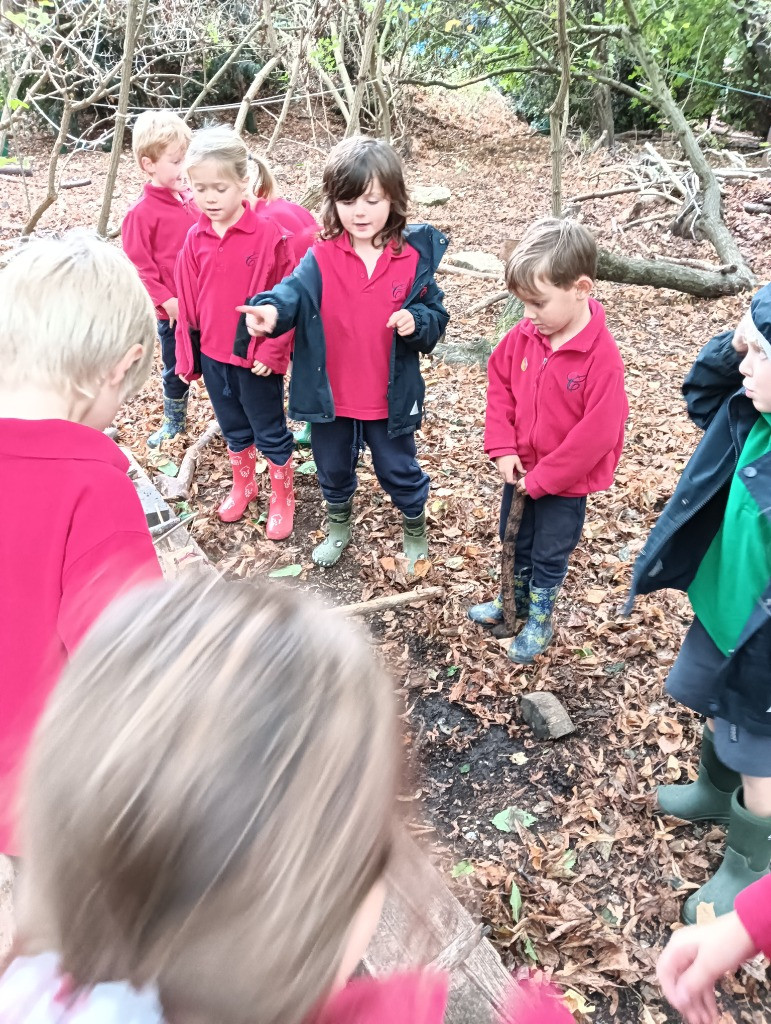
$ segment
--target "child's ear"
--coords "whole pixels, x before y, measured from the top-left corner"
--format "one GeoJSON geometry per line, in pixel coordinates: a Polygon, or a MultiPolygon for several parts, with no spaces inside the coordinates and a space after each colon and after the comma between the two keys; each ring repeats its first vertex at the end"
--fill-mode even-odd
{"type": "Polygon", "coordinates": [[[153,172],[154,162],[147,156],[142,156],[140,159],[140,167],[146,174],[151,175],[153,172]]]}
{"type": "Polygon", "coordinates": [[[594,286],[594,281],[586,275],[582,275],[577,280],[574,285],[577,297],[580,299],[584,299],[588,298],[592,291],[594,286]]]}
{"type": "Polygon", "coordinates": [[[141,344],[137,343],[132,345],[114,367],[108,377],[107,383],[111,386],[117,386],[122,383],[129,369],[138,361],[142,358],[144,350],[141,344]]]}

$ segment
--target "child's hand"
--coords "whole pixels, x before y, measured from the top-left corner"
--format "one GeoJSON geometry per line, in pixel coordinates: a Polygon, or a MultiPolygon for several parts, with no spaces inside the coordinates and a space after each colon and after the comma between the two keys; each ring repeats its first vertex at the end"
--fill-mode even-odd
{"type": "Polygon", "coordinates": [[[495,459],[496,467],[500,475],[504,482],[511,485],[515,485],[517,481],[518,475],[524,475],[526,472],[517,454],[500,456],[495,459]]]}
{"type": "Polygon", "coordinates": [[[267,335],[272,333],[276,325],[278,317],[278,310],[273,306],[268,304],[259,306],[236,306],[236,311],[246,314],[246,327],[250,336],[255,337],[267,335]]]}
{"type": "Polygon", "coordinates": [[[272,369],[259,361],[255,361],[252,368],[251,372],[259,376],[267,376],[273,373],[272,369]]]}
{"type": "Polygon", "coordinates": [[[714,985],[724,974],[735,969],[758,951],[736,912],[732,912],[708,923],[684,928],[675,932],[658,960],[657,974],[663,993],[672,1006],[682,1014],[688,1024],[715,1024],[719,1017],[715,998],[714,985]]]}
{"type": "Polygon", "coordinates": [[[179,314],[179,310],[178,299],[175,297],[171,297],[161,305],[168,315],[171,326],[178,320],[179,314]]]}
{"type": "Polygon", "coordinates": [[[522,494],[527,495],[528,491],[526,485],[526,474],[517,480],[515,486],[517,491],[522,494]]]}
{"type": "Polygon", "coordinates": [[[413,315],[406,309],[401,309],[392,314],[387,322],[386,327],[391,329],[395,329],[400,336],[408,336],[414,334],[415,330],[415,321],[413,315]]]}

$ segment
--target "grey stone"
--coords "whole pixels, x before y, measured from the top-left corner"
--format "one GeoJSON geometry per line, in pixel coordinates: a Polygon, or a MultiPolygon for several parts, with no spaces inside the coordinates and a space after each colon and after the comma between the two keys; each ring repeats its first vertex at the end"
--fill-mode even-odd
{"type": "Polygon", "coordinates": [[[451,254],[448,258],[448,262],[457,267],[474,271],[494,274],[503,277],[505,267],[503,262],[493,255],[480,251],[467,250],[451,254]]]}
{"type": "Polygon", "coordinates": [[[523,695],[520,705],[523,719],[529,724],[538,739],[558,739],[569,735],[575,732],[576,728],[562,703],[554,694],[548,691],[541,691],[523,695]]]}
{"type": "Polygon", "coordinates": [[[413,187],[411,194],[412,201],[417,205],[430,206],[441,206],[447,203],[451,199],[452,195],[449,189],[443,186],[422,186],[418,185],[413,187]]]}

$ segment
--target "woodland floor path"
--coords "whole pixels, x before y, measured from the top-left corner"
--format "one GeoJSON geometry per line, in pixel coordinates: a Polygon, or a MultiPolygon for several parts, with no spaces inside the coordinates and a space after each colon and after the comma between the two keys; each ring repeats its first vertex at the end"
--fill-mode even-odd
{"type": "MultiPolygon", "coordinates": [[[[653,813],[655,785],[687,777],[697,762],[699,722],[664,696],[663,684],[690,618],[688,601],[674,591],[641,600],[628,620],[618,617],[634,559],[699,438],[678,394],[682,378],[706,339],[739,321],[748,297],[707,301],[669,292],[599,283],[596,290],[626,362],[631,410],[624,456],[613,490],[590,498],[585,529],[560,600],[555,643],[534,669],[509,664],[498,644],[465,618],[465,607],[497,591],[499,484],[482,451],[485,386],[484,368],[425,361],[427,416],[419,443],[420,459],[433,478],[428,510],[432,562],[422,582],[446,587],[445,600],[384,613],[370,623],[374,644],[396,679],[405,708],[413,768],[405,803],[414,810],[414,832],[435,855],[462,902],[490,925],[491,937],[509,964],[537,963],[569,989],[572,1006],[590,1021],[661,1024],[678,1018],[661,1003],[653,966],[686,897],[718,863],[723,832],[709,827],[677,827],[653,813]],[[518,696],[533,689],[551,689],[563,700],[578,728],[576,735],[554,744],[536,742],[518,714],[518,696]],[[514,833],[499,832],[491,820],[508,806],[518,809],[514,833]]],[[[493,253],[549,208],[549,140],[533,135],[496,96],[419,95],[411,121],[408,184],[446,184],[454,196],[445,207],[412,211],[450,234],[451,250],[480,249],[493,253]]],[[[355,540],[337,567],[323,575],[312,567],[310,553],[322,524],[321,504],[313,472],[297,474],[298,513],[295,533],[287,545],[268,543],[259,519],[267,504],[263,495],[253,519],[224,528],[214,514],[229,475],[222,442],[218,438],[201,456],[191,508],[199,513],[192,533],[221,570],[246,579],[289,565],[301,567],[292,583],[342,605],[406,588],[398,560],[399,517],[382,496],[365,455],[357,498],[355,540]]],[[[712,260],[708,245],[670,238],[659,223],[617,231],[634,199],[622,194],[582,205],[582,215],[604,244],[634,255],[665,254],[712,260]]],[[[771,221],[744,213],[741,204],[766,197],[768,183],[745,181],[726,185],[726,218],[762,282],[771,278],[771,221]]],[[[469,316],[468,307],[501,287],[494,282],[446,274],[440,278],[453,319],[447,337],[458,344],[494,335],[498,307],[469,316]]],[[[73,154],[67,177],[92,177],[93,186],[67,193],[40,224],[43,231],[95,222],[107,155],[73,154]]],[[[317,176],[323,157],[304,143],[312,137],[310,121],[293,114],[276,154],[276,172],[288,198],[297,199],[317,176]]],[[[631,146],[621,156],[583,155],[576,146],[565,170],[565,196],[621,184],[621,175],[599,172],[640,154],[631,146]]],[[[120,439],[147,465],[144,439],[158,423],[160,382],[157,375],[119,417],[120,439]]],[[[724,1022],[760,1024],[771,1011],[768,988],[745,970],[729,983],[724,1022]]],[[[6,180],[0,207],[0,245],[14,237],[23,221],[24,188],[41,188],[42,168],[33,180],[6,180]]],[[[191,401],[190,437],[169,447],[175,462],[212,416],[202,389],[191,401]]],[[[114,207],[116,220],[141,188],[141,180],[126,154],[114,207]]]]}

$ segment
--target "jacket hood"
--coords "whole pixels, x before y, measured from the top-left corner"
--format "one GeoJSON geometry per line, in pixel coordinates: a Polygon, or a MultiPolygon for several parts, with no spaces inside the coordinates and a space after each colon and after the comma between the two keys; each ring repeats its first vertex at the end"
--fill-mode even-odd
{"type": "Polygon", "coordinates": [[[435,271],[445,254],[449,244],[448,237],[430,224],[413,224],[406,227],[404,234],[405,239],[412,247],[416,249],[421,257],[428,261],[431,274],[435,271]]]}

